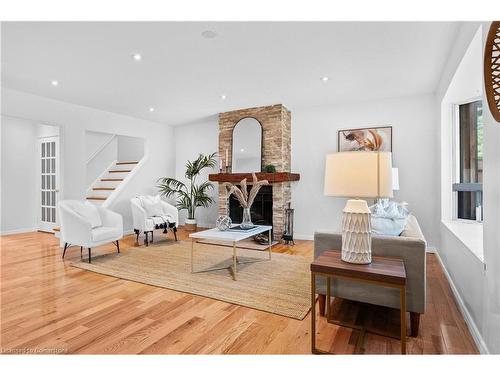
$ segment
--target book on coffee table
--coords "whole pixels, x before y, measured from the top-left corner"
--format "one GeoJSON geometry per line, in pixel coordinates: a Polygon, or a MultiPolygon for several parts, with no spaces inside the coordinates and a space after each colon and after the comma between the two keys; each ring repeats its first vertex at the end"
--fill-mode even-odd
{"type": "Polygon", "coordinates": [[[247,232],[251,231],[257,228],[259,226],[255,225],[249,228],[242,228],[241,225],[236,225],[231,227],[227,230],[231,231],[246,232],[247,232]]]}

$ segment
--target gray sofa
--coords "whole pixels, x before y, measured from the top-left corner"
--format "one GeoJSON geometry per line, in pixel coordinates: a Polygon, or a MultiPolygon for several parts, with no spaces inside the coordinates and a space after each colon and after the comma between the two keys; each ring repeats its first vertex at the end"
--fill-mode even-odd
{"type": "MultiPolygon", "coordinates": [[[[372,236],[372,254],[382,256],[394,256],[403,258],[407,277],[407,309],[410,313],[411,331],[412,336],[418,336],[420,314],[425,313],[426,289],[426,242],[416,218],[411,214],[408,219],[404,230],[399,237],[379,236],[372,236]]],[[[399,308],[399,290],[365,283],[358,283],[341,280],[332,280],[331,286],[332,296],[357,301],[395,308],[399,308]]],[[[314,236],[314,252],[315,258],[326,250],[340,250],[342,241],[340,233],[328,232],[316,232],[314,236]]],[[[320,312],[323,316],[325,312],[326,281],[325,277],[318,277],[316,291],[319,295],[320,312]]]]}

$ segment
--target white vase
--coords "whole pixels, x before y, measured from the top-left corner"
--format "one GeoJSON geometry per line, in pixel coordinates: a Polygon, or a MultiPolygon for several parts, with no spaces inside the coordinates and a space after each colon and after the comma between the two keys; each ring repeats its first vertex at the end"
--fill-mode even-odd
{"type": "Polygon", "coordinates": [[[342,220],[342,250],[341,259],[346,262],[360,264],[367,264],[371,263],[371,234],[370,211],[365,200],[348,200],[347,204],[343,211],[342,220]]]}

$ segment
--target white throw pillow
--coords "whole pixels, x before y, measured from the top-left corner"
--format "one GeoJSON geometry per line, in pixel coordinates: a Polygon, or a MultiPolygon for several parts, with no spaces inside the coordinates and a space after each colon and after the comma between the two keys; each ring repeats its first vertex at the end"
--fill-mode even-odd
{"type": "Polygon", "coordinates": [[[74,211],[79,215],[85,219],[86,221],[90,222],[92,229],[102,226],[102,221],[98,210],[96,206],[89,202],[85,202],[84,204],[80,204],[74,207],[74,211]]]}
{"type": "Polygon", "coordinates": [[[400,236],[405,227],[409,212],[406,206],[390,200],[388,199],[379,199],[377,203],[370,207],[371,213],[371,221],[372,233],[381,235],[392,236],[400,236]]]}
{"type": "Polygon", "coordinates": [[[161,216],[164,214],[160,196],[156,195],[157,196],[146,196],[140,197],[140,200],[145,211],[146,211],[146,215],[149,217],[156,216],[161,216]]]}

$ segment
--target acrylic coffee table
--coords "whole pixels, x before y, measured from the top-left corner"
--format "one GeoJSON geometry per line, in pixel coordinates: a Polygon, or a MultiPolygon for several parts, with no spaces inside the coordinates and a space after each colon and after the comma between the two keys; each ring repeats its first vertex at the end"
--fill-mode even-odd
{"type": "MultiPolygon", "coordinates": [[[[233,253],[233,262],[232,267],[233,279],[236,280],[237,276],[237,243],[241,241],[252,237],[260,233],[269,232],[268,252],[269,256],[268,260],[271,260],[272,235],[271,237],[272,226],[258,225],[248,231],[233,231],[229,230],[225,231],[221,231],[215,228],[190,234],[191,242],[191,272],[195,274],[194,265],[194,245],[197,240],[211,240],[223,242],[232,245],[233,253]]],[[[203,272],[213,271],[223,269],[221,268],[212,269],[204,270],[203,272]]],[[[232,227],[239,225],[238,223],[232,227]]]]}

